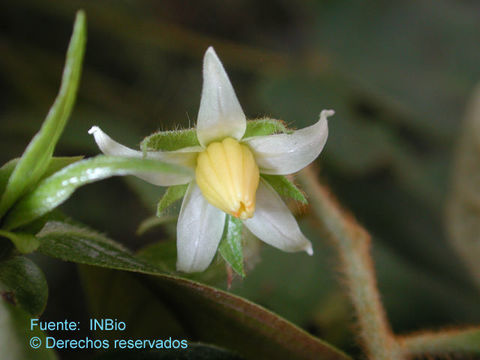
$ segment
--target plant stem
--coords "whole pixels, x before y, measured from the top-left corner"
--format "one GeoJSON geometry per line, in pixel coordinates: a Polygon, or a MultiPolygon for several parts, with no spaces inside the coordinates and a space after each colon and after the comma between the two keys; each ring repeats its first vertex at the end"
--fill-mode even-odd
{"type": "Polygon", "coordinates": [[[332,197],[327,189],[319,183],[315,173],[311,167],[303,170],[300,174],[299,179],[309,197],[310,202],[316,215],[326,230],[339,252],[342,265],[342,270],[347,282],[350,297],[355,309],[358,320],[361,342],[370,360],[395,360],[403,358],[399,347],[392,333],[380,300],[376,282],[375,272],[370,253],[370,246],[371,240],[369,234],[356,222],[354,218],[343,211],[332,197]]]}
{"type": "Polygon", "coordinates": [[[429,355],[461,354],[480,355],[480,326],[474,327],[460,329],[453,329],[434,332],[425,332],[399,337],[399,343],[405,353],[412,356],[429,355]]]}

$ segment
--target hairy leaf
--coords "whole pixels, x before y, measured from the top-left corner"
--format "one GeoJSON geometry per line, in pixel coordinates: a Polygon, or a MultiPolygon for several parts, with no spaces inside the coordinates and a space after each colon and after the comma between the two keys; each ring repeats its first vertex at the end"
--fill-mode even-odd
{"type": "MultiPolygon", "coordinates": [[[[109,293],[112,298],[127,298],[131,288],[136,289],[140,286],[145,286],[149,291],[140,291],[141,297],[129,298],[134,301],[122,306],[118,303],[114,312],[110,311],[107,304],[103,304],[99,296],[90,297],[90,300],[97,304],[95,315],[106,313],[113,317],[122,318],[132,318],[131,308],[141,308],[141,304],[146,304],[151,311],[163,313],[167,309],[176,320],[188,339],[213,344],[235,352],[248,359],[330,359],[350,359],[347,355],[320,340],[313,337],[289,322],[261,307],[224,291],[189,280],[167,275],[159,275],[155,277],[131,277],[127,283],[124,274],[117,274],[123,281],[115,281],[115,275],[111,270],[91,269],[92,272],[86,280],[94,283],[89,285],[100,289],[107,287],[113,291],[109,293]],[[109,286],[113,283],[119,284],[114,289],[109,286]],[[123,283],[130,284],[128,287],[120,285],[123,283]],[[130,283],[137,281],[136,285],[130,283]]],[[[141,324],[135,324],[135,327],[141,328],[141,324]]],[[[167,324],[171,324],[170,318],[167,324]]]]}
{"type": "Polygon", "coordinates": [[[105,236],[89,229],[73,225],[60,222],[49,222],[37,236],[41,244],[38,251],[49,256],[72,262],[109,268],[151,274],[156,274],[164,272],[159,267],[136,257],[128,250],[119,244],[109,239],[105,236]]]}
{"type": "MultiPolygon", "coordinates": [[[[145,255],[141,258],[135,257],[119,245],[91,231],[63,224],[55,223],[49,225],[40,233],[41,243],[39,251],[47,255],[71,261],[113,269],[121,269],[139,273],[156,275],[154,277],[140,278],[150,291],[148,293],[162,304],[167,304],[169,310],[184,329],[188,329],[189,339],[203,341],[234,350],[243,356],[254,359],[272,358],[281,359],[298,359],[311,358],[334,359],[350,359],[346,355],[324,342],[313,337],[289,322],[253,303],[218,289],[194,281],[166,274],[159,267],[152,264],[154,257],[150,255],[148,263],[145,255]]],[[[113,296],[119,298],[125,297],[125,292],[130,292],[129,288],[119,287],[119,293],[113,296]]],[[[145,299],[134,298],[141,302],[145,299]]],[[[99,281],[102,277],[93,277],[99,281]]],[[[130,311],[130,306],[123,311],[130,311]]]]}

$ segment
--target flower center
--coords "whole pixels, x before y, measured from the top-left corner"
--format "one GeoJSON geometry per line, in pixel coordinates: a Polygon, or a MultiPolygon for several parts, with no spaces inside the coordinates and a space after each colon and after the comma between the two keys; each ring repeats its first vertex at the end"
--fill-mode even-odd
{"type": "Polygon", "coordinates": [[[225,212],[240,219],[247,219],[253,216],[255,209],[255,198],[256,192],[259,182],[259,170],[252,153],[246,145],[240,144],[237,140],[227,137],[223,141],[210,143],[204,151],[200,153],[197,159],[196,174],[196,181],[205,198],[213,205],[225,212]]]}

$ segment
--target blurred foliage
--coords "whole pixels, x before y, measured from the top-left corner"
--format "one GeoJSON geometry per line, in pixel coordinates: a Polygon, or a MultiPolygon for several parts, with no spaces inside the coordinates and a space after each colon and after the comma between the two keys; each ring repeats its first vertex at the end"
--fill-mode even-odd
{"type": "MultiPolygon", "coordinates": [[[[85,8],[89,18],[88,46],[76,108],[55,152],[60,156],[99,153],[87,130],[97,124],[122,143],[135,147],[150,132],[194,125],[201,92],[201,57],[208,46],[213,45],[224,63],[248,118],[270,117],[283,119],[297,129],[313,123],[323,108],[335,108],[325,152],[320,156],[321,174],[341,200],[374,235],[376,265],[381,292],[395,332],[404,332],[425,327],[480,322],[479,296],[468,273],[446,240],[443,215],[453,153],[467,97],[480,77],[480,3],[473,1],[424,0],[390,1],[290,1],[284,0],[223,2],[216,0],[198,2],[178,1],[84,1],[22,0],[0,3],[0,91],[0,159],[2,163],[21,154],[55,96],[74,14],[78,8],[85,8]]],[[[272,310],[338,346],[354,351],[347,321],[351,315],[349,305],[335,281],[336,258],[307,215],[302,227],[314,243],[315,256],[307,259],[301,255],[284,254],[265,246],[262,250],[260,264],[248,270],[246,280],[234,280],[232,290],[272,310]]],[[[132,248],[171,237],[170,224],[136,238],[135,231],[142,219],[153,215],[162,190],[136,180],[113,179],[79,190],[61,209],[81,221],[106,232],[113,238],[132,248]]],[[[44,319],[84,318],[86,313],[73,266],[39,258],[50,284],[50,297],[44,319]],[[73,302],[64,291],[66,287],[78,300],[73,302]]]]}

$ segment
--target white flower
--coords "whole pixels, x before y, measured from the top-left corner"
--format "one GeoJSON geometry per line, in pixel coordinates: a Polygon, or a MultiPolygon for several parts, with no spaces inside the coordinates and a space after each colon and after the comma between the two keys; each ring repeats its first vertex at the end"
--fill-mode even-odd
{"type": "MultiPolygon", "coordinates": [[[[282,175],[294,173],[308,165],[319,155],[325,144],[328,134],[327,117],[335,113],[331,110],[323,110],[316,124],[289,134],[279,134],[243,138],[246,128],[246,118],[223,66],[212,47],[205,52],[203,70],[203,87],[196,129],[197,138],[201,146],[185,148],[175,151],[147,152],[146,157],[193,168],[196,175],[136,174],[141,178],[153,184],[163,186],[189,184],[180,212],[177,225],[177,270],[187,272],[197,272],[205,270],[211,262],[216,252],[223,233],[227,213],[240,218],[245,226],[256,236],[268,244],[287,252],[304,251],[313,255],[311,243],[302,233],[295,219],[281,198],[266,181],[259,177],[259,173],[282,175]]],[[[126,147],[114,141],[95,125],[90,131],[102,152],[108,155],[142,158],[144,153],[126,147]]]]}

